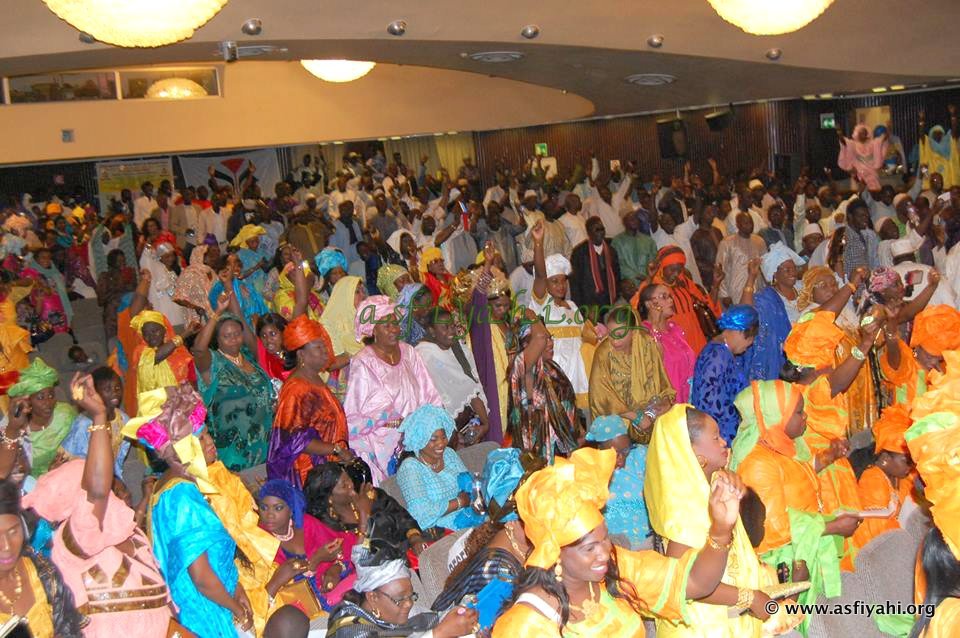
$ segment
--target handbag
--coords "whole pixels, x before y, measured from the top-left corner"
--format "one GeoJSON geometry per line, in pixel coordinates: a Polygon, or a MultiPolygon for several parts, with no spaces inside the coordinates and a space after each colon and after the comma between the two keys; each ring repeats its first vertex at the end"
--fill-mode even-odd
{"type": "Polygon", "coordinates": [[[717,320],[712,311],[709,307],[697,298],[692,298],[693,309],[698,321],[700,327],[707,341],[709,341],[721,333],[717,325],[717,320]]]}
{"type": "Polygon", "coordinates": [[[321,606],[307,580],[299,580],[285,585],[278,590],[276,597],[277,607],[284,605],[292,605],[304,613],[311,621],[319,617],[325,613],[321,606]]]}

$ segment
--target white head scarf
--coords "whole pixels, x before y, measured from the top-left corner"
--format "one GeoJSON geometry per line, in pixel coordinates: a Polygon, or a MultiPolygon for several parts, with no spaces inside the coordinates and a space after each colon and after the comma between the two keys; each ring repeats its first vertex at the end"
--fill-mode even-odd
{"type": "Polygon", "coordinates": [[[762,257],[761,270],[766,281],[771,282],[779,266],[788,261],[793,261],[797,266],[801,266],[805,263],[804,259],[780,241],[771,246],[766,254],[762,257]]]}
{"type": "Polygon", "coordinates": [[[563,255],[555,253],[545,258],[546,276],[549,278],[561,274],[569,276],[572,272],[572,268],[570,262],[563,255]]]}

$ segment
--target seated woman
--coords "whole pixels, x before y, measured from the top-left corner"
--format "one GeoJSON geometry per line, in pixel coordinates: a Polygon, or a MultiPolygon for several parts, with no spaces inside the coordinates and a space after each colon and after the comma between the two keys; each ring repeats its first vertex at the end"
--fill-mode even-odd
{"type": "MultiPolygon", "coordinates": [[[[517,514],[514,493],[527,473],[521,462],[519,449],[503,448],[491,451],[484,468],[481,486],[490,519],[472,531],[466,539],[463,559],[448,576],[443,592],[438,596],[432,607],[434,611],[442,612],[451,608],[467,596],[478,596],[482,590],[485,608],[481,611],[482,620],[495,620],[503,601],[509,599],[512,592],[512,583],[519,577],[530,548],[517,514]]],[[[490,629],[492,622],[482,624],[481,629],[490,629]]]]}
{"type": "Polygon", "coordinates": [[[347,275],[348,267],[348,263],[346,257],[339,249],[327,247],[317,253],[314,258],[314,264],[316,271],[322,279],[322,290],[323,294],[329,296],[333,288],[340,279],[347,275]]]}
{"type": "Polygon", "coordinates": [[[891,391],[895,402],[907,406],[911,405],[915,398],[923,395],[927,391],[929,373],[934,370],[942,373],[944,365],[943,352],[960,349],[960,311],[946,305],[934,305],[926,308],[915,316],[909,347],[901,338],[898,328],[889,321],[884,331],[886,346],[879,359],[880,373],[886,387],[891,391]]]}
{"type": "Polygon", "coordinates": [[[395,499],[382,490],[357,481],[344,466],[334,462],[327,462],[317,466],[308,474],[304,489],[306,511],[334,531],[351,533],[360,538],[366,539],[371,551],[376,552],[386,546],[407,555],[412,564],[428,544],[415,520],[395,499]]]}
{"type": "MultiPolygon", "coordinates": [[[[762,541],[756,549],[760,559],[775,570],[786,563],[794,582],[811,580],[811,589],[799,595],[798,601],[802,604],[814,601],[818,596],[835,597],[840,595],[840,571],[836,536],[850,537],[860,521],[857,517],[840,513],[835,518],[823,506],[820,483],[815,473],[835,459],[827,456],[813,457],[802,437],[806,427],[805,401],[801,386],[778,380],[753,382],[736,397],[736,405],[742,416],[741,426],[733,445],[729,465],[758,496],[765,508],[762,541]]],[[[805,632],[807,619],[800,629],[805,632]]]]}
{"type": "Polygon", "coordinates": [[[299,488],[303,485],[310,470],[324,461],[336,458],[344,462],[356,460],[348,447],[347,421],[343,409],[321,377],[333,359],[333,345],[322,325],[302,314],[288,324],[284,331],[284,348],[296,357],[297,367],[281,388],[271,433],[267,465],[268,477],[272,479],[286,479],[299,488]]]}
{"type": "Polygon", "coordinates": [[[619,415],[628,423],[630,438],[638,442],[648,442],[653,421],[671,405],[676,395],[667,375],[659,347],[646,330],[640,326],[639,318],[631,307],[622,304],[608,312],[605,320],[607,335],[599,344],[594,355],[589,388],[590,408],[594,418],[607,415],[619,415]]]}
{"type": "Polygon", "coordinates": [[[40,248],[25,259],[21,277],[35,281],[34,291],[31,296],[41,320],[50,325],[56,333],[69,331],[72,324],[73,311],[64,276],[53,262],[51,251],[47,248],[40,248]]]}
{"type": "Polygon", "coordinates": [[[58,373],[40,358],[36,358],[28,367],[20,371],[19,381],[8,390],[7,395],[11,400],[21,397],[25,398],[22,409],[24,415],[29,417],[28,423],[25,429],[25,439],[30,445],[31,476],[38,477],[47,471],[53,462],[62,443],[69,433],[77,414],[76,409],[68,403],[56,401],[54,387],[59,381],[58,373]]]}
{"type": "Polygon", "coordinates": [[[329,299],[320,318],[320,322],[329,334],[333,347],[334,359],[330,366],[330,375],[328,383],[338,400],[342,402],[346,391],[350,359],[364,348],[355,334],[355,324],[359,306],[366,297],[366,290],[360,277],[352,276],[345,276],[334,285],[329,299]]]}
{"type": "Polygon", "coordinates": [[[698,409],[708,414],[716,420],[725,441],[731,442],[735,436],[740,422],[740,415],[734,405],[734,398],[749,383],[744,366],[743,355],[753,342],[758,330],[759,318],[756,310],[752,306],[734,305],[724,312],[717,324],[722,332],[711,340],[701,352],[697,360],[692,384],[691,403],[698,409]]]}
{"type": "Polygon", "coordinates": [[[444,529],[457,530],[472,527],[482,522],[482,518],[472,509],[469,490],[472,483],[472,477],[455,451],[448,447],[448,442],[453,433],[455,425],[452,418],[440,407],[425,404],[407,416],[399,427],[399,431],[403,436],[403,448],[414,455],[402,462],[397,473],[397,481],[409,511],[423,531],[438,527],[444,529]]]}
{"type": "Polygon", "coordinates": [[[903,435],[912,423],[908,409],[902,404],[894,404],[884,410],[879,420],[874,423],[875,457],[874,462],[862,472],[858,482],[858,488],[861,504],[864,510],[876,509],[883,510],[894,504],[894,511],[884,518],[865,517],[853,536],[853,543],[859,549],[864,547],[870,540],[886,531],[900,528],[899,517],[904,502],[911,498],[913,464],[903,435]]]}
{"type": "Polygon", "coordinates": [[[407,284],[413,283],[413,279],[410,275],[410,271],[402,266],[391,264],[387,264],[379,268],[377,275],[377,286],[381,293],[389,297],[392,301],[396,301],[400,293],[407,284]]]}
{"type": "Polygon", "coordinates": [[[688,402],[691,389],[691,382],[697,357],[685,338],[683,330],[672,318],[676,312],[675,301],[668,288],[662,285],[650,284],[642,288],[639,293],[638,310],[644,326],[659,345],[666,373],[676,393],[676,400],[679,404],[688,402]]]}
{"type": "MultiPolygon", "coordinates": [[[[109,426],[114,466],[114,475],[118,480],[122,479],[124,463],[130,448],[130,442],[123,437],[121,432],[129,417],[119,408],[123,394],[122,383],[119,376],[111,367],[99,367],[91,373],[95,390],[106,409],[106,418],[109,426]]],[[[97,415],[80,413],[74,420],[66,437],[61,443],[62,449],[72,458],[87,458],[91,432],[89,428],[93,425],[92,418],[97,415]]]]}
{"type": "Polygon", "coordinates": [[[423,404],[442,405],[442,401],[418,353],[410,346],[400,341],[400,330],[392,303],[384,296],[373,296],[362,302],[355,319],[355,333],[358,340],[364,340],[368,345],[352,358],[350,365],[350,379],[344,404],[349,434],[349,444],[361,459],[369,464],[375,485],[396,472],[401,435],[397,428],[402,420],[423,404]]]}
{"type": "Polygon", "coordinates": [[[453,444],[455,448],[470,446],[484,439],[489,429],[488,414],[483,391],[472,352],[462,344],[456,335],[457,328],[451,313],[445,309],[439,308],[429,314],[426,324],[427,336],[416,347],[441,397],[445,409],[455,423],[455,434],[453,444]]]}
{"type": "Polygon", "coordinates": [[[250,349],[244,342],[254,339],[249,327],[241,317],[227,310],[232,306],[237,311],[237,303],[232,295],[224,295],[218,300],[215,312],[195,340],[192,350],[199,375],[197,386],[209,410],[208,415],[211,435],[216,442],[219,457],[231,471],[241,471],[266,462],[268,447],[267,442],[272,425],[275,394],[272,383],[255,359],[250,349]],[[216,337],[216,347],[210,350],[210,343],[216,337]]]}
{"type": "Polygon", "coordinates": [[[43,519],[58,525],[53,540],[52,559],[61,571],[79,609],[89,620],[82,633],[89,638],[129,635],[162,638],[166,637],[171,616],[170,597],[145,534],[136,525],[134,512],[111,491],[114,481],[113,436],[106,406],[90,375],[78,375],[71,386],[80,408],[90,415],[84,460],[73,460],[41,476],[33,490],[23,500],[24,507],[31,508],[43,519]]]}
{"type": "Polygon", "coordinates": [[[355,575],[352,562],[347,558],[358,538],[355,534],[344,532],[337,532],[327,527],[311,515],[305,513],[305,502],[302,492],[283,479],[268,480],[261,488],[258,497],[261,526],[272,534],[280,543],[275,559],[276,564],[282,566],[289,564],[288,569],[278,569],[266,588],[272,597],[280,587],[288,582],[292,572],[294,581],[306,580],[315,594],[320,605],[326,611],[330,611],[353,585],[355,575]]]}
{"type": "Polygon", "coordinates": [[[516,583],[512,604],[495,623],[492,638],[512,638],[516,636],[559,637],[567,634],[637,638],[645,635],[642,614],[681,620],[687,609],[687,599],[699,599],[714,591],[723,574],[737,519],[742,486],[737,476],[721,471],[715,476],[708,502],[709,519],[708,544],[698,551],[690,550],[680,559],[668,558],[651,551],[634,552],[614,547],[609,540],[601,511],[608,497],[607,487],[616,462],[616,454],[611,450],[578,449],[568,459],[557,458],[554,464],[535,473],[519,487],[516,497],[518,512],[533,550],[525,562],[525,569],[516,583]]]}
{"type": "Polygon", "coordinates": [[[344,594],[344,602],[332,612],[327,624],[327,638],[378,638],[382,636],[408,636],[412,638],[455,638],[472,634],[477,625],[477,612],[462,606],[455,609],[442,618],[436,613],[423,613],[410,617],[411,609],[419,597],[413,590],[409,569],[402,559],[381,555],[371,556],[365,547],[358,545],[354,548],[352,557],[357,571],[357,577],[352,590],[344,594]]]}
{"type": "Polygon", "coordinates": [[[610,495],[604,511],[608,532],[615,543],[628,549],[640,549],[649,542],[650,529],[648,513],[644,495],[644,476],[646,471],[647,445],[632,445],[627,426],[623,419],[616,415],[598,417],[594,419],[586,435],[586,445],[600,449],[614,449],[617,453],[617,461],[610,487],[610,495]]]}
{"type": "Polygon", "coordinates": [[[1,480],[0,485],[0,532],[6,540],[0,564],[0,591],[10,603],[0,613],[0,622],[7,623],[13,615],[26,619],[29,629],[29,635],[35,638],[81,638],[84,634],[82,628],[88,621],[76,609],[72,592],[65,584],[60,572],[50,561],[35,553],[26,541],[19,487],[10,480],[1,480]]]}
{"type": "Polygon", "coordinates": [[[185,628],[203,638],[219,638],[250,630],[253,625],[252,605],[239,581],[239,574],[234,561],[237,545],[205,498],[216,490],[207,479],[207,470],[201,445],[195,437],[204,429],[206,410],[198,394],[187,384],[177,387],[163,388],[139,395],[139,415],[130,420],[124,430],[125,437],[136,438],[144,445],[156,452],[169,468],[157,482],[151,501],[149,516],[149,532],[155,557],[169,588],[172,600],[179,610],[178,620],[185,628]]]}
{"type": "Polygon", "coordinates": [[[758,271],[762,271],[764,278],[769,285],[754,295],[752,285],[745,286],[739,303],[755,306],[759,317],[759,330],[753,344],[744,355],[746,372],[749,379],[777,379],[784,364],[783,343],[800,314],[797,308],[798,290],[798,268],[805,264],[804,260],[780,241],[771,246],[759,262],[752,260],[748,266],[748,281],[755,282],[758,271]]]}
{"type": "Polygon", "coordinates": [[[401,328],[401,337],[405,343],[415,347],[426,335],[426,325],[438,306],[433,305],[429,289],[420,283],[414,282],[406,286],[397,297],[396,308],[401,328]]]}
{"type": "MultiPolygon", "coordinates": [[[[706,510],[712,476],[727,465],[729,451],[714,419],[705,413],[680,403],[656,421],[648,453],[644,492],[649,508],[651,526],[664,543],[666,556],[678,558],[691,549],[701,547],[706,543],[710,523],[706,510]]],[[[677,625],[661,620],[657,622],[657,636],[698,636],[761,637],[764,622],[770,615],[764,608],[770,600],[759,588],[777,581],[771,572],[767,574],[759,562],[742,523],[739,519],[734,527],[727,567],[718,587],[706,597],[689,603],[683,624],[677,625]],[[749,612],[730,619],[731,607],[749,612]]]]}
{"type": "Polygon", "coordinates": [[[577,412],[575,392],[565,374],[553,360],[554,339],[540,319],[524,321],[519,330],[519,345],[521,349],[514,358],[510,375],[510,398],[508,414],[508,430],[513,446],[549,464],[557,454],[566,455],[575,450],[583,433],[583,423],[577,412]]]}

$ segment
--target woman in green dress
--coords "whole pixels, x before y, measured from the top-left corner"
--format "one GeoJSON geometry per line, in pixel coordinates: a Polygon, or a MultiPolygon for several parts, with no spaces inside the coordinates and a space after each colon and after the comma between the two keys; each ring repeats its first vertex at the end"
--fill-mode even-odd
{"type": "Polygon", "coordinates": [[[77,415],[76,409],[68,403],[56,401],[54,388],[59,379],[57,372],[38,357],[26,368],[20,371],[18,382],[9,389],[7,393],[11,400],[10,411],[23,410],[29,417],[26,438],[29,442],[31,450],[31,475],[37,477],[46,472],[54,462],[61,444],[69,433],[73,421],[77,415]]]}

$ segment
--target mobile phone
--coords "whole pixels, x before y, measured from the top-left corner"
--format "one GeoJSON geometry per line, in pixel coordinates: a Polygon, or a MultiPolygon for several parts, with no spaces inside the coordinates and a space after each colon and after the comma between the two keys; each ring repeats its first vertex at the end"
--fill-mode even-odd
{"type": "Polygon", "coordinates": [[[914,286],[923,283],[924,279],[924,272],[921,270],[914,270],[907,273],[905,279],[905,285],[914,286]]]}
{"type": "Polygon", "coordinates": [[[20,418],[23,412],[24,403],[19,403],[14,410],[13,414],[14,418],[20,418]]]}

